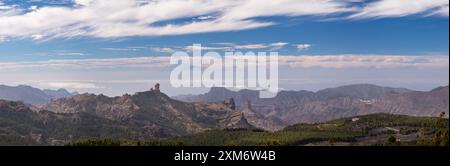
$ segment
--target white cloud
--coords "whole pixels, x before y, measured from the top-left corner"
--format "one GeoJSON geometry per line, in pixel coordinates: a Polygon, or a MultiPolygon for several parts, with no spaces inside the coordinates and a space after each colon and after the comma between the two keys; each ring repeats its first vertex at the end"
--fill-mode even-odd
{"type": "Polygon", "coordinates": [[[0,36],[0,43],[1,43],[6,41],[6,37],[0,36]]]}
{"type": "Polygon", "coordinates": [[[448,10],[449,0],[379,0],[370,3],[364,7],[358,12],[348,17],[351,18],[359,19],[364,18],[372,18],[395,17],[400,17],[417,14],[428,13],[435,13],[432,15],[437,15],[448,16],[448,10]]]}
{"type": "Polygon", "coordinates": [[[435,11],[429,14],[432,15],[441,15],[439,16],[449,17],[449,7],[448,5],[443,7],[442,7],[435,11]]]}
{"type": "Polygon", "coordinates": [[[19,14],[22,10],[17,7],[19,6],[15,5],[8,5],[4,4],[1,0],[0,2],[0,18],[2,17],[11,16],[19,14]]]}
{"type": "Polygon", "coordinates": [[[13,8],[10,6],[8,6],[3,3],[5,2],[0,1],[0,10],[7,10],[13,8]]]}
{"type": "Polygon", "coordinates": [[[91,5],[94,1],[95,0],[74,0],[75,3],[82,6],[87,6],[91,5]]]}
{"type": "Polygon", "coordinates": [[[166,48],[156,47],[154,47],[150,49],[156,52],[171,53],[177,52],[174,50],[174,49],[166,47],[166,48]]]}
{"type": "Polygon", "coordinates": [[[58,53],[55,55],[62,56],[84,56],[85,54],[84,53],[74,52],[60,52],[62,53],[58,53]]]}
{"type": "Polygon", "coordinates": [[[237,49],[261,49],[269,47],[263,44],[248,44],[246,45],[235,45],[234,48],[237,49]]]}
{"type": "Polygon", "coordinates": [[[283,47],[287,45],[288,44],[290,43],[282,42],[276,42],[278,43],[274,43],[270,44],[270,46],[277,47],[283,47]]]}
{"type": "Polygon", "coordinates": [[[200,47],[202,51],[232,51],[234,50],[233,47],[227,46],[214,47],[202,46],[201,47],[195,46],[190,46],[192,45],[183,47],[183,50],[186,51],[190,52],[194,50],[195,49],[200,49],[200,47]]]}
{"type": "MultiPolygon", "coordinates": [[[[319,55],[315,56],[279,56],[279,62],[280,66],[310,68],[314,67],[329,68],[403,68],[407,67],[416,68],[440,68],[449,69],[449,58],[447,55],[439,56],[424,56],[402,55],[319,55]]],[[[0,62],[0,70],[14,70],[39,68],[41,70],[46,69],[65,70],[76,69],[80,70],[103,69],[144,68],[142,69],[164,68],[174,66],[170,64],[170,56],[153,56],[151,57],[119,58],[101,59],[85,59],[63,60],[33,61],[35,62],[0,62]]]]}
{"type": "Polygon", "coordinates": [[[320,56],[283,56],[280,58],[280,64],[292,67],[297,67],[310,68],[314,67],[329,68],[402,68],[406,67],[419,68],[449,68],[449,56],[421,56],[399,55],[322,55],[320,56]]]}
{"type": "Polygon", "coordinates": [[[147,57],[125,58],[121,58],[99,59],[83,59],[61,60],[33,61],[34,62],[0,62],[0,70],[25,69],[29,69],[38,68],[42,70],[45,69],[67,70],[72,69],[79,69],[84,70],[97,69],[120,68],[152,68],[165,67],[170,66],[170,57],[147,57]]]}
{"type": "Polygon", "coordinates": [[[50,6],[32,7],[28,9],[22,9],[17,5],[6,5],[0,2],[0,35],[4,38],[30,38],[36,40],[59,37],[64,38],[80,37],[84,36],[102,38],[173,35],[245,30],[275,25],[280,23],[271,21],[263,21],[257,18],[261,17],[284,16],[292,17],[305,16],[317,16],[326,17],[330,15],[334,17],[338,14],[350,15],[349,18],[368,18],[399,17],[417,14],[448,16],[448,0],[380,0],[372,2],[363,1],[359,3],[368,3],[361,6],[355,6],[354,0],[267,0],[263,2],[259,0],[228,0],[224,1],[212,0],[123,0],[111,2],[110,0],[73,0],[77,4],[73,7],[54,5],[50,6]],[[191,22],[158,24],[164,22],[179,19],[190,19],[191,22]],[[40,35],[36,39],[36,34],[40,35]]]}
{"type": "MultiPolygon", "coordinates": [[[[243,50],[262,49],[268,49],[269,51],[273,51],[278,50],[289,44],[290,43],[282,42],[278,42],[274,43],[267,44],[263,43],[245,44],[227,43],[214,43],[214,45],[220,45],[224,47],[213,47],[217,50],[224,50],[228,51],[243,50]]],[[[213,50],[215,49],[210,49],[210,48],[206,50],[213,50]]],[[[187,48],[191,48],[192,50],[192,46],[187,48]]],[[[201,48],[204,49],[204,47],[201,48]]]]}
{"type": "Polygon", "coordinates": [[[261,2],[261,0],[245,0],[240,3],[234,7],[230,8],[230,10],[224,14],[224,19],[246,19],[258,17],[273,16],[294,16],[317,15],[323,15],[354,11],[355,9],[349,6],[345,1],[325,0],[281,0],[273,1],[273,0],[261,2]]]}
{"type": "Polygon", "coordinates": [[[196,18],[199,20],[207,20],[215,18],[214,16],[208,15],[206,16],[200,16],[196,18]]]}
{"type": "Polygon", "coordinates": [[[35,35],[31,35],[31,38],[34,40],[39,40],[44,38],[46,36],[39,34],[33,34],[35,35]]]}
{"type": "Polygon", "coordinates": [[[296,47],[299,51],[302,51],[307,50],[313,45],[309,44],[297,44],[296,47]]]}
{"type": "Polygon", "coordinates": [[[29,10],[34,11],[38,9],[38,7],[36,6],[31,6],[29,9],[29,10]]]}
{"type": "Polygon", "coordinates": [[[124,0],[112,2],[108,0],[75,0],[77,7],[47,6],[41,7],[34,10],[22,12],[13,12],[8,8],[6,13],[2,10],[0,17],[0,36],[3,36],[15,38],[32,37],[32,35],[39,34],[48,38],[57,37],[69,38],[73,37],[86,36],[102,38],[119,37],[172,35],[241,30],[270,26],[276,24],[275,22],[260,21],[254,18],[259,17],[284,15],[289,16],[320,15],[325,15],[346,12],[350,10],[345,2],[330,0],[288,0],[266,1],[262,4],[260,0],[229,0],[225,1],[205,0],[153,0],[143,3],[142,0],[124,0]],[[188,23],[173,24],[167,24],[159,26],[154,24],[164,21],[195,17],[204,19],[198,19],[188,23]],[[212,14],[218,17],[208,17],[212,14]]]}
{"type": "Polygon", "coordinates": [[[270,44],[270,47],[273,47],[269,50],[271,51],[274,51],[282,49],[284,47],[290,43],[282,42],[276,42],[278,43],[274,43],[270,44]]]}
{"type": "Polygon", "coordinates": [[[101,48],[102,50],[113,51],[137,51],[140,49],[138,48],[131,47],[128,47],[124,48],[101,48]]]}
{"type": "Polygon", "coordinates": [[[47,86],[53,88],[58,88],[75,89],[96,89],[103,88],[98,86],[94,83],[82,82],[40,82],[41,86],[47,86]]]}

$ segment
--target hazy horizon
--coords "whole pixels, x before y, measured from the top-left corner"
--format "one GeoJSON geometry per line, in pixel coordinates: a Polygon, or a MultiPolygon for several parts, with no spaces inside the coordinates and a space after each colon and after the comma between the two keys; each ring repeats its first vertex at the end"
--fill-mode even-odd
{"type": "MultiPolygon", "coordinates": [[[[440,85],[429,89],[415,89],[403,87],[387,86],[377,84],[361,83],[355,83],[353,84],[346,84],[316,89],[280,89],[280,93],[282,91],[308,91],[315,92],[326,89],[331,88],[336,88],[344,86],[359,85],[373,85],[382,87],[397,88],[403,88],[415,91],[419,91],[426,92],[441,87],[449,86],[449,84],[444,85],[440,85]]],[[[1,84],[0,82],[0,86],[16,87],[23,86],[28,86],[42,90],[54,90],[54,91],[62,89],[66,90],[70,93],[78,93],[80,94],[87,93],[99,95],[101,94],[106,96],[113,97],[122,96],[126,94],[133,94],[139,92],[149,91],[154,85],[149,85],[149,88],[131,92],[126,92],[122,94],[113,95],[109,95],[101,92],[85,92],[73,91],[63,88],[56,88],[58,89],[52,88],[41,88],[29,85],[23,84],[13,85],[1,84]]],[[[192,93],[180,93],[173,95],[170,94],[165,91],[164,87],[162,87],[161,91],[171,97],[187,95],[197,95],[207,93],[212,88],[180,88],[182,89],[186,89],[187,92],[192,91],[196,91],[192,93]]],[[[250,89],[238,89],[234,88],[218,87],[211,87],[214,88],[223,88],[236,92],[243,90],[252,90],[250,89]]]]}

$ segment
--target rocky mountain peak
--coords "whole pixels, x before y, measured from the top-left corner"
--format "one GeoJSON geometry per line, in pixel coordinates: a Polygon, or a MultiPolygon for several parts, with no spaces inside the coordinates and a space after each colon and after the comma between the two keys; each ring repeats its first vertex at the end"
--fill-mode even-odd
{"type": "Polygon", "coordinates": [[[160,92],[160,85],[161,84],[157,83],[154,85],[155,86],[151,88],[150,91],[160,92]]]}
{"type": "Polygon", "coordinates": [[[130,123],[134,126],[141,127],[145,129],[144,133],[161,136],[163,137],[168,136],[180,135],[199,132],[213,128],[253,128],[253,125],[248,124],[242,112],[236,111],[236,106],[233,99],[228,99],[222,102],[210,103],[187,103],[175,100],[163,93],[159,89],[158,83],[154,88],[148,91],[135,93],[134,95],[126,95],[115,97],[110,97],[102,95],[86,94],[53,100],[41,108],[52,112],[64,114],[71,113],[85,113],[99,117],[122,122],[130,123]]]}

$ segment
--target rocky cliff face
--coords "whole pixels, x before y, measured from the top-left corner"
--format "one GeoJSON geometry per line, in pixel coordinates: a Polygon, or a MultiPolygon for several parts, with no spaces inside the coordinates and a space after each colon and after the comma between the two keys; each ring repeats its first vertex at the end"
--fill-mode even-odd
{"type": "Polygon", "coordinates": [[[102,95],[84,94],[72,97],[53,100],[41,108],[56,113],[61,113],[65,114],[72,113],[78,113],[82,112],[112,120],[117,120],[127,122],[134,126],[143,126],[150,135],[158,135],[169,136],[193,133],[215,128],[251,128],[252,126],[247,123],[241,112],[234,110],[234,107],[230,101],[213,103],[187,103],[171,99],[166,95],[157,90],[141,92],[132,95],[126,95],[112,98],[102,95]]]}
{"type": "Polygon", "coordinates": [[[103,117],[110,119],[115,119],[117,120],[130,118],[132,114],[140,108],[135,104],[134,104],[130,95],[123,95],[125,96],[111,98],[103,95],[86,94],[82,94],[76,96],[65,98],[51,100],[50,102],[40,107],[44,110],[48,110],[52,112],[59,113],[77,113],[82,112],[94,114],[103,117]]]}
{"type": "Polygon", "coordinates": [[[276,111],[281,118],[289,124],[301,122],[305,122],[309,123],[320,122],[339,118],[376,113],[384,113],[417,116],[433,116],[437,117],[442,112],[449,113],[449,91],[448,87],[443,87],[436,90],[425,92],[414,91],[402,93],[389,93],[379,97],[365,99],[363,98],[349,96],[347,97],[340,97],[323,100],[316,100],[296,105],[288,109],[281,109],[276,111]]]}
{"type": "Polygon", "coordinates": [[[85,94],[58,99],[53,99],[48,103],[37,108],[18,102],[0,100],[0,137],[4,140],[15,140],[18,142],[29,142],[33,144],[63,144],[69,141],[81,139],[96,138],[113,138],[139,140],[143,140],[153,138],[161,138],[193,134],[204,131],[214,129],[252,129],[256,128],[248,123],[242,112],[235,110],[235,106],[233,100],[228,100],[220,102],[208,103],[187,103],[171,99],[166,95],[157,89],[153,89],[152,91],[140,92],[133,95],[127,95],[116,97],[108,97],[103,95],[85,94]]]}
{"type": "Polygon", "coordinates": [[[441,87],[429,92],[424,92],[414,91],[402,88],[393,88],[364,84],[352,85],[326,89],[317,92],[303,91],[281,91],[275,98],[267,99],[259,99],[256,91],[243,90],[236,92],[228,90],[224,88],[215,88],[206,94],[195,96],[190,96],[187,98],[180,97],[177,99],[188,101],[211,101],[223,99],[223,97],[235,97],[235,101],[238,106],[243,106],[245,102],[250,101],[251,107],[244,107],[242,110],[249,122],[256,126],[271,130],[278,124],[282,127],[293,124],[300,123],[314,123],[327,121],[329,120],[373,113],[385,113],[400,114],[418,116],[438,116],[440,112],[446,112],[448,116],[449,109],[448,98],[448,87],[441,87]],[[270,125],[267,121],[278,122],[270,125]]]}
{"type": "Polygon", "coordinates": [[[256,113],[252,107],[251,101],[246,102],[248,103],[242,105],[239,109],[243,113],[245,118],[247,119],[250,124],[258,128],[264,129],[270,131],[276,131],[281,129],[286,126],[288,125],[282,121],[282,120],[275,116],[263,116],[262,114],[256,113]]]}
{"type": "Polygon", "coordinates": [[[400,114],[404,114],[416,116],[439,116],[441,112],[446,112],[447,118],[449,111],[449,86],[440,87],[428,92],[419,92],[419,91],[400,94],[390,94],[380,98],[374,100],[370,105],[372,105],[374,111],[380,110],[381,111],[386,111],[387,113],[400,114]]]}

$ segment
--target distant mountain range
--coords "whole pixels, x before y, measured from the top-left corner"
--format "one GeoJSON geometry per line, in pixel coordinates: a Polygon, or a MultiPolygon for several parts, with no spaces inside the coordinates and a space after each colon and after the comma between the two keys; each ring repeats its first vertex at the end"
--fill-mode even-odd
{"type": "Polygon", "coordinates": [[[359,84],[327,89],[316,92],[306,91],[281,91],[275,98],[267,99],[259,99],[257,91],[243,90],[237,92],[222,88],[212,88],[207,94],[180,96],[172,98],[159,91],[159,85],[149,91],[115,97],[110,97],[102,95],[86,94],[75,95],[64,90],[54,91],[43,91],[22,85],[14,88],[2,86],[3,92],[4,97],[12,98],[17,101],[0,100],[0,140],[0,144],[47,144],[58,145],[73,141],[94,138],[107,138],[141,140],[189,135],[215,129],[263,129],[271,131],[280,130],[287,126],[302,123],[319,123],[336,119],[378,113],[397,114],[417,116],[439,116],[440,112],[445,112],[448,118],[449,106],[449,86],[440,87],[427,92],[416,91],[400,88],[390,88],[364,84],[359,84]],[[39,103],[39,105],[26,104],[17,100],[39,103]]]}
{"type": "MultiPolygon", "coordinates": [[[[414,91],[409,89],[401,88],[397,88],[383,87],[375,85],[365,84],[356,84],[352,85],[343,86],[335,88],[330,88],[318,91],[316,93],[309,91],[301,90],[303,91],[283,91],[279,92],[275,99],[279,99],[285,97],[289,97],[293,96],[300,97],[309,97],[323,100],[336,98],[343,97],[349,97],[366,99],[370,99],[384,96],[384,95],[392,93],[402,93],[414,91]]],[[[221,101],[224,99],[231,98],[235,99],[237,107],[238,106],[245,104],[249,101],[253,102],[259,100],[259,92],[257,91],[244,89],[239,91],[232,91],[222,87],[212,87],[208,93],[197,95],[185,95],[175,96],[172,98],[188,102],[214,102],[221,101]]]]}
{"type": "Polygon", "coordinates": [[[48,102],[52,99],[60,98],[77,95],[79,94],[76,92],[71,93],[64,89],[52,90],[42,90],[29,86],[24,85],[20,85],[15,87],[12,86],[0,85],[0,99],[14,101],[21,101],[25,103],[38,105],[40,104],[44,104],[48,102]]]}
{"type": "Polygon", "coordinates": [[[349,117],[374,113],[384,113],[399,114],[417,116],[438,116],[442,112],[449,113],[449,90],[448,86],[438,88],[428,92],[415,91],[402,88],[392,88],[366,84],[358,84],[320,90],[316,92],[306,91],[280,91],[276,97],[268,99],[262,99],[258,98],[258,91],[245,90],[237,91],[231,91],[225,88],[212,88],[208,93],[200,95],[187,95],[173,97],[176,99],[188,102],[210,102],[219,101],[228,98],[234,98],[236,103],[237,107],[242,109],[251,124],[261,128],[272,130],[280,129],[288,125],[300,123],[316,123],[345,117],[349,117]]]}

